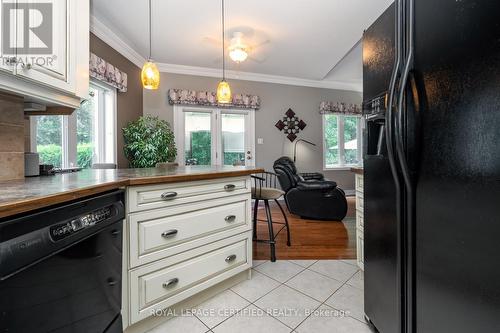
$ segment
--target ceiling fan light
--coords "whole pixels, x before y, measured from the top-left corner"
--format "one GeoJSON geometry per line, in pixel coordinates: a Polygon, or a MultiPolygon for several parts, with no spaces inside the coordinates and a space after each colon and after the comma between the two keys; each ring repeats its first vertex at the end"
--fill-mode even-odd
{"type": "Polygon", "coordinates": [[[231,103],[232,101],[232,96],[231,89],[228,82],[224,80],[223,80],[219,82],[217,89],[217,99],[218,103],[223,104],[231,103]]]}
{"type": "Polygon", "coordinates": [[[160,82],[160,74],[158,68],[155,63],[151,60],[148,60],[144,65],[141,72],[141,78],[142,84],[144,88],[150,90],[154,90],[158,89],[160,82]]]}
{"type": "Polygon", "coordinates": [[[248,56],[248,54],[245,50],[245,49],[238,47],[237,47],[230,50],[229,55],[232,60],[238,63],[242,62],[246,60],[248,56]]]}

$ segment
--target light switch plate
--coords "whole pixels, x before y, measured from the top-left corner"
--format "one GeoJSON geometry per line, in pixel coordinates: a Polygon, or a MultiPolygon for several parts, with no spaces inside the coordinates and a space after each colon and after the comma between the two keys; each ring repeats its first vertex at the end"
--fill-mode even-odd
{"type": "Polygon", "coordinates": [[[262,138],[258,138],[257,140],[257,144],[264,144],[264,139],[262,138]]]}

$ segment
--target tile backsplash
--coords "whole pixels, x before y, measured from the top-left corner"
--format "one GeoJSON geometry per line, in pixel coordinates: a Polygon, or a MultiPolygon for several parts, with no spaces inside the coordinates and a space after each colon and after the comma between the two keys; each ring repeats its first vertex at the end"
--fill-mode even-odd
{"type": "Polygon", "coordinates": [[[23,108],[24,104],[23,98],[6,94],[0,93],[0,181],[9,180],[20,179],[24,178],[24,164],[25,140],[25,125],[24,112],[23,108]]]}

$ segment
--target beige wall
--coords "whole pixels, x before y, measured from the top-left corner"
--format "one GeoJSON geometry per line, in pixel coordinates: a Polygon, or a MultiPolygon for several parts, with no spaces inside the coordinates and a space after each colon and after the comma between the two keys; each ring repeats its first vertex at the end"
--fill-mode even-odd
{"type": "MultiPolygon", "coordinates": [[[[298,157],[297,166],[301,172],[314,171],[322,171],[322,118],[318,111],[320,101],[329,100],[350,103],[361,103],[362,94],[358,92],[302,87],[278,84],[236,80],[230,80],[233,93],[244,93],[260,95],[262,107],[256,113],[256,138],[264,138],[264,145],[256,145],[256,165],[271,171],[274,160],[283,155],[293,156],[293,145],[274,125],[283,115],[288,108],[292,108],[300,118],[307,122],[307,127],[300,133],[298,137],[317,143],[317,148],[301,143],[297,144],[298,157]]],[[[214,78],[162,73],[159,91],[150,91],[144,90],[144,114],[158,115],[162,119],[169,121],[173,125],[173,107],[168,104],[167,93],[168,89],[173,88],[215,91],[217,86],[218,80],[214,78]]],[[[354,190],[354,175],[348,171],[325,171],[325,175],[329,178],[338,182],[341,187],[347,190],[354,190]]]]}
{"type": "Polygon", "coordinates": [[[25,131],[24,126],[25,124],[23,106],[24,98],[0,93],[0,181],[7,180],[20,179],[24,178],[24,162],[25,140],[25,131]]]}
{"type": "Polygon", "coordinates": [[[128,167],[128,162],[125,157],[123,151],[123,141],[122,128],[130,121],[135,120],[143,114],[143,90],[140,78],[141,69],[127,59],[94,35],[90,33],[90,51],[127,73],[128,79],[128,91],[124,93],[117,92],[117,157],[118,167],[123,168],[128,167]]]}

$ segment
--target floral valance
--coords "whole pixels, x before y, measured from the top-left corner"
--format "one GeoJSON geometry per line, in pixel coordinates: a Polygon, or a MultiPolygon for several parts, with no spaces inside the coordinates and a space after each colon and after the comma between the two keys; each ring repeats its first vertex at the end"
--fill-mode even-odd
{"type": "Polygon", "coordinates": [[[104,82],[116,88],[120,92],[127,92],[127,74],[101,58],[91,52],[90,54],[89,73],[91,77],[104,82]]]}
{"type": "Polygon", "coordinates": [[[255,95],[241,94],[233,94],[232,99],[232,103],[226,104],[220,104],[217,102],[216,93],[214,92],[198,91],[182,89],[169,89],[168,94],[168,100],[171,105],[177,104],[184,105],[193,105],[208,106],[227,107],[238,108],[259,109],[261,104],[260,97],[255,95]]]}
{"type": "Polygon", "coordinates": [[[320,114],[330,114],[353,115],[357,115],[362,116],[362,109],[360,105],[354,104],[350,104],[339,102],[334,102],[326,101],[320,103],[320,114]]]}

